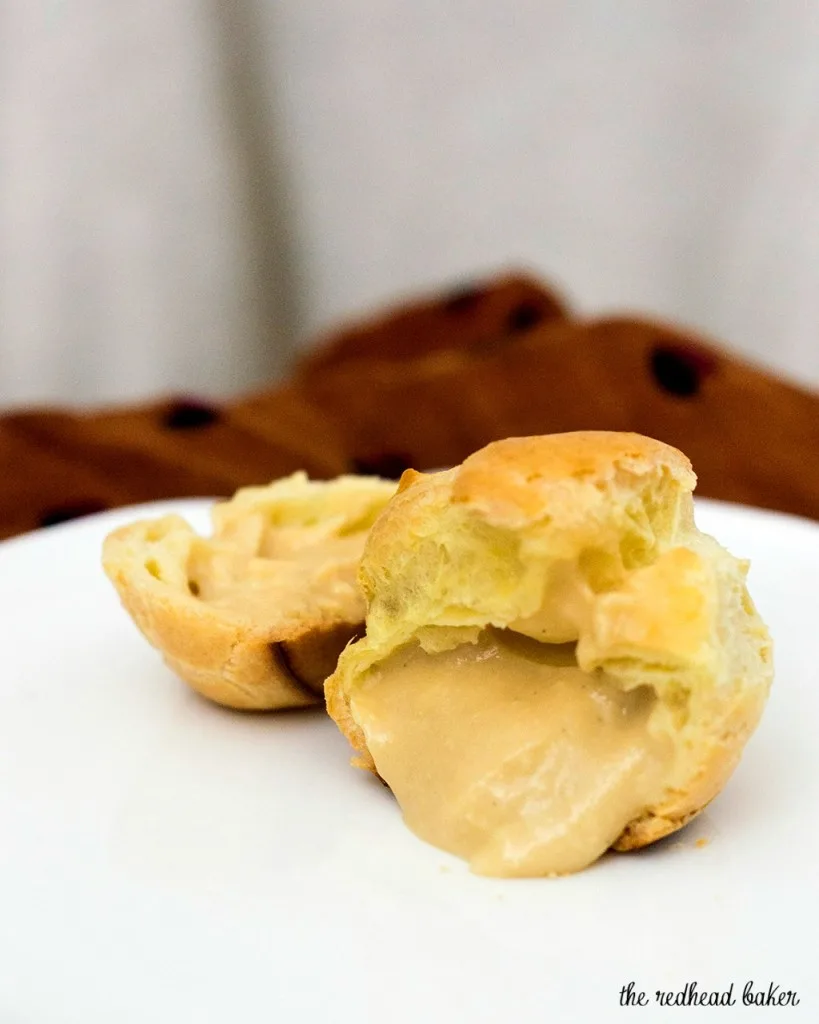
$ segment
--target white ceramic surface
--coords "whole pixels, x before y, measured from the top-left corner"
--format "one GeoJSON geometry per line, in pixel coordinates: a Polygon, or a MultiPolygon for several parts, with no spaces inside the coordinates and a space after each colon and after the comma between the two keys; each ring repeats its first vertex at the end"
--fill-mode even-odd
{"type": "MultiPolygon", "coordinates": [[[[564,880],[500,881],[472,877],[462,863],[420,842],[406,830],[388,790],[347,764],[347,745],[320,711],[255,716],[230,713],[199,700],[170,674],[128,621],[99,567],[99,544],[109,528],[134,516],[128,509],[61,526],[0,545],[0,1018],[1,1024],[184,1024],[288,1022],[573,1022],[762,1019],[741,1001],[744,984],[797,990],[799,1006],[768,1010],[765,1019],[819,1020],[815,957],[819,894],[819,676],[816,655],[819,524],[701,501],[698,520],[736,553],[753,559],[751,588],[776,640],[777,679],[764,719],[729,787],[690,828],[644,854],[610,855],[589,871],[564,880]],[[735,1007],[659,1009],[654,992],[679,989],[693,980],[705,991],[734,985],[735,1007]],[[630,980],[647,993],[647,1008],[619,1009],[619,992],[630,980]]],[[[203,526],[208,502],[145,506],[144,513],[171,507],[203,526]]]]}

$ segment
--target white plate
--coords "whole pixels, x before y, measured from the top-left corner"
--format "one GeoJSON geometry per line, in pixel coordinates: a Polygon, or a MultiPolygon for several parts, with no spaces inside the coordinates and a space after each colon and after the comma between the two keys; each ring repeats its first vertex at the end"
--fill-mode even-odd
{"type": "MultiPolygon", "coordinates": [[[[141,1024],[325,1022],[606,1022],[624,1015],[649,1022],[680,1018],[685,1011],[657,1007],[654,993],[696,982],[701,991],[733,989],[735,1007],[691,1009],[692,1020],[758,1019],[742,1002],[742,988],[796,990],[800,1004],[778,1010],[786,1019],[819,1020],[815,957],[819,898],[819,678],[816,655],[819,524],[772,514],[701,501],[698,521],[740,555],[752,557],[751,588],[776,640],[777,677],[765,717],[729,787],[691,827],[647,853],[609,856],[587,872],[562,880],[499,881],[472,877],[462,863],[421,842],[405,829],[389,792],[349,764],[346,743],[320,711],[255,716],[230,713],[199,700],[168,672],[125,616],[99,567],[99,543],[110,528],[133,517],[135,510],[117,511],[0,544],[0,1020],[4,1024],[141,1024]],[[632,980],[649,998],[648,1009],[619,1010],[620,989],[632,980]]],[[[173,509],[204,527],[208,501],[143,506],[139,514],[173,509]]]]}

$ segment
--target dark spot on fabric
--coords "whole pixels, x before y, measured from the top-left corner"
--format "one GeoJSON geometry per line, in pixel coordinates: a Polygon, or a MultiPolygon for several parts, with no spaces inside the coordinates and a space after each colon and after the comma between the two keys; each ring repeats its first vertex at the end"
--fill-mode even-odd
{"type": "Polygon", "coordinates": [[[713,369],[713,365],[708,365],[703,353],[680,346],[657,346],[650,352],[650,369],[656,383],[665,392],[678,397],[687,398],[695,396],[699,392],[702,375],[713,369]]]}
{"type": "Polygon", "coordinates": [[[445,312],[453,314],[460,314],[474,310],[486,294],[486,289],[473,285],[464,285],[452,291],[444,300],[442,305],[445,312]]]}
{"type": "Polygon", "coordinates": [[[105,511],[108,506],[101,502],[92,500],[74,502],[52,508],[44,512],[40,517],[38,522],[40,527],[48,527],[105,511]]]}
{"type": "Polygon", "coordinates": [[[365,476],[376,476],[391,480],[398,480],[405,470],[412,468],[412,460],[406,453],[384,453],[376,455],[354,459],[351,464],[351,472],[365,476]]]}
{"type": "Polygon", "coordinates": [[[506,325],[507,331],[513,333],[523,332],[532,328],[542,321],[544,317],[544,311],[540,306],[532,302],[522,302],[511,310],[507,318],[506,325]]]}
{"type": "Polygon", "coordinates": [[[220,418],[219,410],[211,404],[195,400],[181,400],[172,404],[166,411],[161,422],[165,428],[171,430],[188,430],[197,429],[214,424],[220,418]]]}

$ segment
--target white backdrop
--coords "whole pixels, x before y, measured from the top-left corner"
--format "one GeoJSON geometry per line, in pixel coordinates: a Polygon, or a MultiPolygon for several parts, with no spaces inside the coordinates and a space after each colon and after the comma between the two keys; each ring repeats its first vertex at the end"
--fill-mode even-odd
{"type": "Polygon", "coordinates": [[[557,279],[583,311],[638,309],[689,323],[807,383],[819,383],[819,0],[584,0],[526,0],[504,5],[478,0],[146,0],[126,5],[94,0],[0,0],[0,405],[49,400],[97,402],[181,389],[226,394],[283,373],[297,348],[319,328],[395,296],[515,264],[557,279]]]}

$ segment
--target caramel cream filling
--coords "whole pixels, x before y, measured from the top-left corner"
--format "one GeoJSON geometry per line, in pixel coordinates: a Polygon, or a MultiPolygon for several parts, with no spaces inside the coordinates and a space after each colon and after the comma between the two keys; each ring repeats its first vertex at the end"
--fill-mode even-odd
{"type": "Polygon", "coordinates": [[[610,847],[628,823],[661,795],[673,761],[673,742],[650,724],[657,699],[652,688],[644,686],[628,691],[603,674],[584,674],[575,663],[573,645],[544,644],[512,632],[489,629],[478,642],[431,656],[412,643],[372,669],[353,696],[351,709],[364,732],[378,771],[395,794],[408,826],[423,840],[468,860],[473,872],[494,876],[535,876],[571,873],[588,866],[610,847]]]}
{"type": "Polygon", "coordinates": [[[280,619],[282,607],[295,620],[309,613],[313,618],[323,611],[343,613],[352,619],[364,617],[364,601],[356,582],[356,573],[366,537],[365,530],[342,536],[322,536],[308,529],[280,530],[259,536],[237,536],[218,541],[197,541],[188,564],[189,588],[194,596],[220,610],[263,623],[274,616],[280,619]]]}

